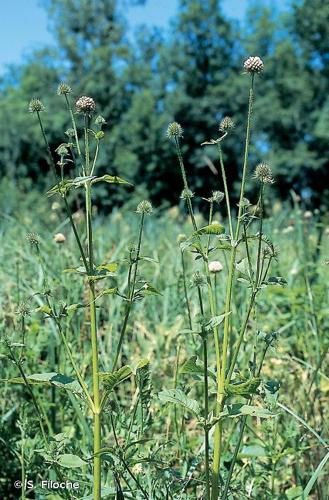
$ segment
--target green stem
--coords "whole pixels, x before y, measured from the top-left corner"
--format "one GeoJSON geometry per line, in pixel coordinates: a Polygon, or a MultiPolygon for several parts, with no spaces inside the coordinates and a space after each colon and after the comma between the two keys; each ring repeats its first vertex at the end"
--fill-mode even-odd
{"type": "Polygon", "coordinates": [[[231,240],[233,240],[233,229],[231,213],[230,202],[228,190],[226,174],[223,159],[222,151],[220,143],[217,144],[217,145],[219,156],[221,171],[225,197],[227,209],[228,218],[229,222],[230,234],[231,240]]]}
{"type": "Polygon", "coordinates": [[[190,330],[192,331],[192,323],[190,306],[188,298],[187,290],[186,277],[186,269],[185,265],[184,254],[182,250],[181,251],[181,260],[182,264],[183,280],[184,293],[185,301],[187,312],[188,317],[189,325],[190,330]]]}
{"type": "MultiPolygon", "coordinates": [[[[224,315],[225,313],[222,351],[221,370],[219,377],[215,415],[218,416],[222,410],[224,405],[224,393],[226,370],[228,355],[228,346],[230,326],[230,319],[231,303],[233,284],[237,247],[236,243],[239,237],[242,211],[242,202],[244,194],[248,163],[251,126],[251,120],[253,101],[253,95],[254,75],[251,76],[251,86],[249,92],[249,98],[247,122],[245,145],[243,168],[239,204],[237,225],[235,235],[235,242],[232,242],[233,246],[231,253],[227,286],[224,315]]],[[[213,468],[212,479],[212,500],[217,500],[219,495],[219,487],[218,483],[221,457],[221,446],[223,426],[223,420],[220,420],[215,428],[214,443],[213,468]]]]}
{"type": "MultiPolygon", "coordinates": [[[[94,267],[93,254],[92,219],[91,218],[92,211],[91,198],[91,182],[86,182],[86,210],[88,257],[89,259],[89,298],[90,320],[91,345],[92,349],[92,376],[93,398],[93,409],[94,427],[93,431],[94,441],[94,457],[93,480],[93,500],[99,500],[101,497],[101,457],[100,453],[101,447],[101,403],[99,377],[99,358],[98,349],[97,326],[96,306],[95,301],[96,297],[95,292],[95,286],[92,277],[94,267]]],[[[89,153],[87,123],[85,116],[86,127],[85,125],[85,132],[86,168],[88,174],[89,158],[89,153]]]]}
{"type": "MultiPolygon", "coordinates": [[[[207,337],[206,333],[203,328],[203,364],[204,394],[204,432],[205,454],[205,464],[206,486],[206,500],[210,500],[210,477],[209,470],[210,472],[209,461],[209,433],[208,424],[209,404],[208,397],[209,399],[208,376],[208,356],[207,337]]],[[[204,319],[204,311],[200,287],[198,287],[198,294],[200,310],[202,316],[204,319]]]]}
{"type": "Polygon", "coordinates": [[[133,263],[134,267],[133,276],[131,280],[132,267],[131,265],[129,269],[128,282],[128,302],[126,308],[123,325],[122,326],[114,360],[112,367],[112,372],[115,371],[118,361],[123,341],[128,323],[129,318],[134,299],[134,295],[135,291],[137,278],[138,266],[140,255],[144,225],[145,217],[145,213],[142,213],[139,231],[138,242],[136,256],[133,263]]]}

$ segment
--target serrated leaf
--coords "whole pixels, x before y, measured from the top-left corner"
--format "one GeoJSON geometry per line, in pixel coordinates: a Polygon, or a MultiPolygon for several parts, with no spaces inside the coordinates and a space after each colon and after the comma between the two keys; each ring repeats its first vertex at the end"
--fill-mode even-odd
{"type": "Polygon", "coordinates": [[[200,235],[204,234],[213,235],[219,235],[223,233],[225,229],[223,225],[222,225],[218,222],[214,222],[201,228],[197,231],[193,233],[196,235],[200,235]]]}
{"type": "Polygon", "coordinates": [[[87,465],[87,462],[81,459],[79,456],[71,454],[63,454],[58,457],[57,462],[60,466],[68,468],[79,468],[84,466],[87,465]]]}
{"type": "Polygon", "coordinates": [[[197,401],[188,397],[182,390],[178,389],[172,389],[170,390],[166,390],[159,392],[158,396],[161,401],[170,402],[179,405],[198,416],[200,415],[200,409],[199,405],[197,401]]]}
{"type": "Polygon", "coordinates": [[[105,387],[108,392],[112,391],[116,386],[125,380],[132,374],[132,370],[130,366],[126,365],[111,373],[102,372],[99,374],[101,379],[102,379],[105,387]]]}

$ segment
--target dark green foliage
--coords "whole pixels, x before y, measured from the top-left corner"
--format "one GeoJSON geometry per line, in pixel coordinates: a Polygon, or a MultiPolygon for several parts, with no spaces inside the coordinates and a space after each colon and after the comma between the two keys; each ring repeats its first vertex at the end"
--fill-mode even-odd
{"type": "MultiPolygon", "coordinates": [[[[328,167],[327,152],[328,109],[329,9],[325,2],[306,0],[292,3],[290,10],[280,16],[277,11],[266,8],[262,2],[252,2],[244,28],[224,17],[220,0],[181,0],[168,34],[145,26],[136,30],[134,38],[130,36],[124,14],[130,5],[143,2],[116,0],[91,2],[87,0],[44,0],[43,4],[49,13],[50,26],[55,35],[57,47],[32,53],[23,66],[9,69],[2,79],[0,89],[0,119],[1,123],[0,148],[0,174],[15,178],[28,175],[41,190],[45,188],[45,173],[48,169],[37,124],[27,113],[28,102],[33,97],[48,96],[44,103],[47,112],[43,114],[52,149],[65,140],[57,131],[69,126],[65,111],[65,102],[55,95],[57,85],[63,78],[73,87],[73,100],[81,95],[92,95],[107,122],[104,128],[106,134],[100,158],[99,176],[110,171],[138,184],[135,193],[140,198],[149,195],[158,205],[164,200],[177,200],[180,193],[179,175],[172,150],[165,138],[166,125],[175,118],[185,128],[183,153],[188,162],[192,191],[207,197],[211,189],[220,187],[220,180],[209,167],[211,161],[218,168],[216,148],[200,148],[201,142],[218,137],[218,123],[223,116],[231,115],[236,124],[235,132],[225,141],[224,159],[230,158],[227,175],[229,187],[234,187],[241,171],[239,146],[236,137],[242,133],[246,106],[245,84],[241,77],[243,57],[254,53],[265,59],[265,72],[257,88],[257,128],[263,131],[256,136],[251,154],[253,164],[265,159],[271,163],[276,179],[276,194],[286,199],[291,188],[302,194],[305,202],[325,203],[327,193],[324,189],[328,167]]],[[[104,185],[96,192],[104,207],[123,202],[123,191],[104,185]]]]}

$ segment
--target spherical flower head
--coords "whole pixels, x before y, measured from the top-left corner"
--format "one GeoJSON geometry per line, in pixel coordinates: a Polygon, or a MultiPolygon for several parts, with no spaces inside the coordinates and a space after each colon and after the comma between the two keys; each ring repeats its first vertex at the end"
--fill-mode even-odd
{"type": "Polygon", "coordinates": [[[265,184],[272,184],[274,183],[274,179],[272,173],[272,171],[268,164],[264,163],[261,163],[256,166],[254,177],[262,183],[265,184]]]}
{"type": "Polygon", "coordinates": [[[32,99],[29,104],[29,111],[30,113],[34,113],[37,112],[37,113],[45,111],[45,108],[41,101],[38,99],[32,99]]]}
{"type": "Polygon", "coordinates": [[[167,137],[170,139],[175,139],[182,138],[183,136],[183,129],[180,124],[176,122],[173,122],[169,124],[167,130],[167,137]]]}
{"type": "Polygon", "coordinates": [[[56,151],[59,156],[67,156],[69,153],[69,151],[66,145],[67,144],[61,144],[56,150],[56,151]]]}
{"type": "Polygon", "coordinates": [[[243,66],[246,73],[254,74],[258,74],[262,72],[264,68],[264,64],[260,57],[256,56],[249,56],[245,61],[243,66]]]}
{"type": "Polygon", "coordinates": [[[188,189],[184,189],[181,194],[181,199],[187,200],[189,197],[190,199],[194,197],[194,193],[190,190],[188,189]]]}
{"type": "Polygon", "coordinates": [[[66,95],[71,93],[72,91],[71,87],[67,84],[65,82],[61,82],[58,86],[57,90],[57,94],[60,95],[66,95]]]}
{"type": "Polygon", "coordinates": [[[31,311],[27,303],[28,302],[21,302],[18,306],[17,311],[16,311],[18,315],[22,316],[20,317],[25,317],[30,315],[31,313],[31,311]]]}
{"type": "Polygon", "coordinates": [[[206,284],[206,280],[204,276],[198,271],[194,273],[192,277],[192,285],[199,287],[204,285],[206,284]]]}
{"type": "Polygon", "coordinates": [[[187,238],[185,234],[180,233],[177,237],[177,243],[180,244],[187,240],[187,238]]]}
{"type": "Polygon", "coordinates": [[[136,211],[136,213],[140,214],[144,214],[148,215],[152,213],[153,212],[153,208],[151,203],[147,200],[142,200],[138,205],[136,211]]]}
{"type": "Polygon", "coordinates": [[[96,104],[92,97],[85,96],[81,96],[76,102],[76,106],[77,112],[91,115],[96,109],[96,104]]]}
{"type": "Polygon", "coordinates": [[[212,194],[211,201],[219,204],[224,198],[224,193],[220,191],[213,191],[212,194]]]}
{"type": "Polygon", "coordinates": [[[40,243],[40,238],[38,234],[33,232],[26,234],[26,239],[30,244],[32,246],[38,246],[40,243]]]}
{"type": "Polygon", "coordinates": [[[230,117],[224,117],[221,121],[219,125],[219,131],[222,132],[227,133],[231,131],[235,126],[235,125],[233,121],[230,117]]]}
{"type": "Polygon", "coordinates": [[[305,211],[303,215],[304,219],[308,220],[312,218],[313,215],[311,211],[307,210],[308,211],[305,211]]]}
{"type": "Polygon", "coordinates": [[[209,262],[208,268],[211,273],[218,273],[222,271],[223,270],[223,266],[221,262],[219,261],[213,261],[209,262]]]}
{"type": "Polygon", "coordinates": [[[63,244],[66,240],[66,238],[64,234],[60,233],[56,233],[53,237],[54,242],[58,244],[63,244]]]}

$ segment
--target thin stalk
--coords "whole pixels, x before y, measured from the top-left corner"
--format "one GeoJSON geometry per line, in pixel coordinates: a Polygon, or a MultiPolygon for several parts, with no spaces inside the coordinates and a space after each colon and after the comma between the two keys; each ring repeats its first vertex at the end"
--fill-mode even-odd
{"type": "MultiPolygon", "coordinates": [[[[246,414],[242,420],[240,429],[239,434],[238,441],[235,447],[228,475],[225,484],[223,493],[222,500],[226,499],[232,476],[236,462],[238,453],[240,448],[244,433],[244,431],[247,421],[248,416],[246,414]]],[[[267,344],[263,352],[262,357],[257,373],[257,378],[260,375],[265,358],[267,351],[269,347],[269,344],[267,344]]],[[[250,405],[253,398],[250,398],[247,404],[250,405]]]]}
{"type": "Polygon", "coordinates": [[[79,157],[81,157],[81,150],[80,148],[78,136],[76,123],[71,105],[69,100],[67,94],[65,94],[65,98],[68,110],[70,114],[72,123],[72,126],[74,130],[75,138],[76,145],[79,157]]]}
{"type": "Polygon", "coordinates": [[[132,273],[132,264],[129,269],[128,282],[128,300],[125,313],[124,320],[121,330],[119,340],[116,351],[116,353],[112,367],[112,371],[115,371],[120,353],[128,322],[131,310],[133,304],[137,278],[138,266],[140,255],[144,225],[145,217],[145,213],[142,213],[139,231],[138,242],[136,254],[133,264],[134,264],[134,269],[132,273]]]}
{"type": "MultiPolygon", "coordinates": [[[[208,355],[207,336],[205,331],[203,327],[203,336],[202,340],[203,346],[203,378],[204,382],[203,386],[204,394],[204,432],[205,454],[205,464],[206,486],[206,500],[210,500],[210,477],[209,470],[210,472],[209,461],[209,433],[208,424],[209,404],[208,369],[208,355]]],[[[198,294],[200,310],[202,316],[204,319],[204,311],[201,292],[198,285],[198,294]]]]}
{"type": "Polygon", "coordinates": [[[112,413],[110,413],[110,417],[111,425],[117,449],[121,452],[119,454],[120,456],[120,460],[121,460],[124,467],[137,486],[140,490],[146,500],[148,500],[149,497],[147,493],[141,485],[139,481],[133,473],[126,462],[123,455],[122,451],[121,451],[121,447],[118,441],[115,429],[112,413]]]}
{"type": "MultiPolygon", "coordinates": [[[[228,355],[228,345],[230,326],[230,319],[229,314],[231,310],[231,303],[233,284],[237,247],[236,243],[239,237],[242,211],[242,202],[244,194],[248,163],[251,126],[251,121],[253,101],[254,74],[251,77],[251,86],[249,92],[249,97],[247,123],[243,166],[241,186],[239,201],[237,224],[235,234],[235,242],[232,242],[233,246],[231,253],[224,312],[225,314],[222,351],[221,372],[219,375],[217,400],[216,404],[215,415],[218,416],[222,410],[224,405],[224,393],[226,370],[228,355]]],[[[221,419],[215,427],[214,444],[213,466],[212,481],[212,500],[218,500],[219,492],[219,484],[218,486],[221,455],[221,447],[223,422],[221,419]]]]}
{"type": "MultiPolygon", "coordinates": [[[[184,189],[187,194],[187,204],[189,213],[193,228],[196,233],[200,249],[204,264],[204,270],[207,280],[207,285],[210,308],[211,313],[212,317],[216,316],[216,303],[212,287],[209,269],[208,266],[208,260],[204,250],[200,236],[197,232],[198,230],[194,214],[190,196],[188,196],[189,190],[183,159],[178,139],[179,138],[175,137],[175,143],[183,180],[184,189]]],[[[217,376],[218,378],[221,371],[220,350],[218,329],[216,326],[213,330],[214,340],[215,345],[216,359],[217,376]]],[[[219,384],[217,384],[217,388],[219,391],[219,384]]]]}
{"type": "Polygon", "coordinates": [[[182,267],[183,281],[184,293],[186,308],[188,317],[189,327],[192,332],[192,323],[190,305],[188,298],[187,290],[186,277],[186,269],[184,257],[184,253],[181,249],[181,259],[182,267]]]}
{"type": "MultiPolygon", "coordinates": [[[[85,187],[86,220],[87,230],[87,241],[89,265],[89,300],[90,322],[90,327],[92,354],[92,376],[93,398],[93,433],[94,443],[93,447],[94,451],[93,484],[93,500],[99,500],[101,497],[101,457],[100,453],[101,447],[101,402],[99,378],[99,358],[98,349],[97,326],[96,306],[95,301],[96,297],[95,292],[95,286],[92,277],[94,266],[93,246],[92,223],[91,186],[91,182],[86,182],[85,187]]],[[[85,114],[85,125],[84,129],[85,145],[85,166],[87,175],[89,175],[89,164],[90,160],[89,153],[88,123],[89,119],[85,114]]]]}
{"type": "Polygon", "coordinates": [[[220,163],[222,178],[224,189],[225,198],[229,223],[230,234],[231,240],[233,240],[233,236],[234,234],[233,229],[231,212],[230,201],[228,190],[226,174],[224,164],[222,151],[220,143],[217,143],[217,148],[218,150],[220,163]]]}

